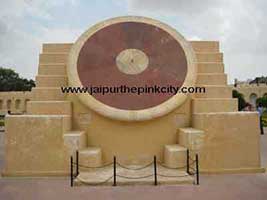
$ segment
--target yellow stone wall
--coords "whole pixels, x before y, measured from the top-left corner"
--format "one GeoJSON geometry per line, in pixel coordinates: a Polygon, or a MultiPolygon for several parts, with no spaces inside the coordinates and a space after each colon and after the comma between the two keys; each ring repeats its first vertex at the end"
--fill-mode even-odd
{"type": "Polygon", "coordinates": [[[157,119],[141,122],[128,122],[109,119],[100,115],[81,104],[78,98],[74,96],[68,98],[73,102],[73,126],[75,130],[85,130],[87,133],[87,142],[89,146],[96,146],[102,148],[104,162],[110,162],[115,154],[126,162],[145,163],[152,160],[154,155],[156,155],[160,158],[162,158],[164,145],[169,144],[176,144],[176,132],[179,127],[185,127],[190,125],[190,101],[185,102],[180,108],[165,116],[157,119]]]}
{"type": "Polygon", "coordinates": [[[5,167],[3,175],[8,176],[26,176],[33,175],[31,176],[52,175],[66,175],[69,170],[68,164],[69,158],[66,152],[63,141],[63,134],[67,131],[71,129],[70,117],[63,115],[50,115],[46,116],[42,115],[14,115],[6,117],[6,128],[7,132],[5,136],[5,143],[7,144],[5,147],[5,167]]]}
{"type": "Polygon", "coordinates": [[[76,95],[72,94],[66,95],[61,93],[60,86],[67,85],[66,63],[71,44],[44,44],[39,63],[38,74],[36,78],[37,86],[32,92],[32,101],[28,102],[27,116],[16,117],[8,116],[6,129],[8,134],[6,149],[8,149],[6,159],[7,163],[5,169],[7,175],[23,174],[28,175],[51,174],[64,174],[68,165],[66,158],[68,155],[63,147],[63,134],[67,133],[72,126],[71,131],[85,131],[87,138],[87,145],[91,147],[101,147],[104,163],[109,162],[114,155],[128,163],[144,163],[152,160],[153,154],[163,159],[164,146],[176,144],[178,139],[177,133],[179,128],[192,127],[203,130],[207,133],[207,138],[204,143],[204,148],[201,154],[201,170],[211,172],[224,172],[228,170],[255,169],[260,169],[259,158],[259,137],[257,117],[255,113],[237,113],[237,100],[232,98],[232,87],[227,85],[227,77],[224,72],[223,55],[219,49],[219,41],[191,41],[198,60],[197,65],[198,71],[197,86],[206,86],[206,93],[193,95],[181,106],[165,116],[148,121],[138,122],[129,122],[114,120],[101,116],[82,104],[76,95]],[[66,129],[62,115],[66,115],[71,121],[66,129]],[[33,165],[26,164],[20,165],[22,158],[25,163],[30,163],[33,165]],[[11,142],[16,140],[16,145],[11,142]]]}
{"type": "Polygon", "coordinates": [[[230,113],[219,113],[193,114],[193,126],[198,129],[202,130],[206,133],[202,149],[200,155],[200,168],[202,172],[251,172],[260,171],[260,141],[259,118],[257,112],[234,112],[230,113]]]}

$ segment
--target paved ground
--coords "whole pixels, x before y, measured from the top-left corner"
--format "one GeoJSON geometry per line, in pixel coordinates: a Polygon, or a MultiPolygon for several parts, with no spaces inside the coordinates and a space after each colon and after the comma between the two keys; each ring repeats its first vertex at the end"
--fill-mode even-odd
{"type": "MultiPolygon", "coordinates": [[[[99,200],[103,199],[107,200],[112,199],[117,200],[144,199],[149,200],[166,199],[182,199],[215,200],[219,199],[226,200],[267,200],[267,173],[262,174],[253,174],[231,175],[201,175],[201,185],[199,186],[188,185],[182,186],[135,186],[111,187],[75,187],[73,188],[69,187],[69,180],[63,178],[51,179],[8,179],[4,178],[0,179],[0,200],[43,200],[62,199],[67,200],[90,199],[94,199],[99,200]]],[[[263,166],[267,166],[267,134],[261,137],[262,162],[263,166]]],[[[0,153],[3,146],[3,136],[0,132],[0,153]]],[[[0,157],[0,168],[3,163],[0,157]]],[[[1,152],[0,156],[4,156],[1,152]]]]}

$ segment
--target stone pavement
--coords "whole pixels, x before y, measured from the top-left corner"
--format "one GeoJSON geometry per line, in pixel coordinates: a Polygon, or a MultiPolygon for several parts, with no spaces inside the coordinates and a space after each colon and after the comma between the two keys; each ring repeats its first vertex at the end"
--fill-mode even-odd
{"type": "MultiPolygon", "coordinates": [[[[267,200],[267,173],[261,173],[257,174],[224,175],[223,175],[201,175],[200,186],[189,185],[147,186],[119,186],[115,187],[109,186],[88,187],[84,186],[71,188],[69,185],[69,180],[65,178],[22,178],[18,179],[10,178],[0,178],[0,199],[7,200],[42,200],[55,199],[59,200],[94,199],[98,200],[105,199],[123,200],[127,199],[145,199],[150,200],[165,199],[180,199],[217,200],[240,200],[267,200]]],[[[262,148],[261,146],[262,156],[263,167],[267,165],[267,134],[261,137],[262,148]]],[[[3,149],[3,135],[0,135],[1,140],[0,144],[1,152],[3,149]]],[[[1,166],[4,164],[0,161],[1,166]]],[[[3,156],[3,152],[0,155],[3,156]]]]}

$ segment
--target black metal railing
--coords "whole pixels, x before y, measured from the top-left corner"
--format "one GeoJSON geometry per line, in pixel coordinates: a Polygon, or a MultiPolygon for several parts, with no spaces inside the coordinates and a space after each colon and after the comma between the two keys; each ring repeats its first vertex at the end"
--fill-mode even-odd
{"type": "Polygon", "coordinates": [[[92,184],[86,183],[84,184],[93,185],[100,185],[108,183],[112,178],[113,180],[113,186],[117,186],[117,177],[124,179],[134,180],[143,179],[151,177],[154,177],[154,185],[158,185],[158,177],[174,178],[178,178],[190,176],[194,176],[195,178],[194,184],[199,185],[199,159],[198,154],[195,154],[195,158],[194,159],[190,157],[190,153],[188,149],[187,151],[186,160],[186,165],[178,167],[170,167],[165,165],[164,163],[157,161],[157,157],[155,155],[153,161],[141,167],[132,167],[126,166],[117,161],[116,155],[115,157],[114,155],[113,162],[105,164],[101,166],[97,166],[93,167],[89,166],[86,166],[79,164],[79,153],[80,152],[76,151],[76,162],[74,162],[73,157],[74,156],[71,156],[70,161],[70,182],[71,188],[74,184],[74,180],[79,174],[80,168],[91,169],[99,169],[107,167],[113,165],[113,174],[105,180],[102,182],[92,184]],[[124,169],[127,170],[137,171],[145,169],[152,166],[153,164],[153,170],[151,174],[147,174],[142,176],[126,176],[118,173],[117,168],[119,167],[124,169]],[[187,172],[186,174],[178,175],[173,175],[163,174],[158,172],[158,168],[159,166],[164,168],[171,169],[183,169],[187,172]],[[74,175],[74,168],[75,166],[75,171],[76,173],[74,175]]]}

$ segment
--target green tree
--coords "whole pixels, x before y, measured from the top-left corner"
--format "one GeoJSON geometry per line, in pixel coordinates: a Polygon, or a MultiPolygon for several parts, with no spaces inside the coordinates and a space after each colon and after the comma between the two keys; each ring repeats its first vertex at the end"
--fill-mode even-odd
{"type": "Polygon", "coordinates": [[[261,103],[263,107],[267,108],[267,96],[264,96],[259,98],[256,100],[257,106],[260,102],[261,103]]]}
{"type": "Polygon", "coordinates": [[[30,80],[23,78],[20,77],[18,73],[11,69],[0,67],[0,90],[1,92],[8,91],[30,91],[32,87],[36,86],[35,85],[35,83],[31,78],[30,80]]]}
{"type": "Polygon", "coordinates": [[[243,110],[244,107],[245,109],[246,103],[246,102],[244,98],[243,94],[239,93],[237,90],[233,90],[232,93],[232,97],[234,98],[238,98],[238,109],[239,111],[243,110]]]}

